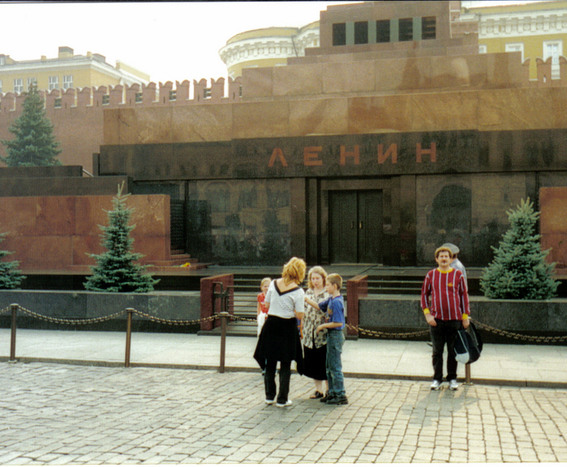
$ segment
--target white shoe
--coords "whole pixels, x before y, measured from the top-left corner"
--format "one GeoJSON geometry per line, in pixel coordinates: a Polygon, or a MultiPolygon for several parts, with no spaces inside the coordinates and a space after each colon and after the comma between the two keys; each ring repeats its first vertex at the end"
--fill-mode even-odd
{"type": "Polygon", "coordinates": [[[458,384],[456,379],[454,379],[450,381],[449,386],[450,389],[455,391],[456,390],[458,389],[458,384]]]}
{"type": "Polygon", "coordinates": [[[270,405],[274,404],[275,400],[273,400],[265,399],[265,404],[270,405]]]}
{"type": "Polygon", "coordinates": [[[291,400],[287,400],[287,402],[282,404],[283,403],[276,403],[276,406],[279,407],[287,407],[292,405],[292,401],[291,400]]]}
{"type": "Polygon", "coordinates": [[[431,383],[430,389],[433,391],[439,390],[441,385],[441,382],[437,380],[433,380],[432,385],[431,383]]]}

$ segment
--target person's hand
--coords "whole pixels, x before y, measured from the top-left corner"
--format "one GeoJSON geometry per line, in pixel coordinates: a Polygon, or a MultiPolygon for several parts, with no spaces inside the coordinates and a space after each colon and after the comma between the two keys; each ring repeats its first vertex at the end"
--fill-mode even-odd
{"type": "Polygon", "coordinates": [[[470,323],[470,319],[466,318],[468,319],[462,319],[463,326],[466,330],[469,327],[470,323]]]}
{"type": "Polygon", "coordinates": [[[435,326],[437,325],[435,319],[431,314],[432,313],[429,313],[425,315],[426,322],[431,326],[435,326]]]}
{"type": "Polygon", "coordinates": [[[320,325],[316,328],[316,332],[318,333],[320,332],[325,328],[322,325],[320,325]]]}

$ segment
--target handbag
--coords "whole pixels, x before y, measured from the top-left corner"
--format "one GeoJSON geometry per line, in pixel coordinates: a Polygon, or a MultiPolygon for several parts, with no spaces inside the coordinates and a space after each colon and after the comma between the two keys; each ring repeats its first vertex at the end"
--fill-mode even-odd
{"type": "Polygon", "coordinates": [[[461,328],[457,333],[454,348],[456,361],[463,364],[468,364],[476,362],[480,357],[483,345],[482,339],[476,328],[471,321],[467,330],[461,328]]]}

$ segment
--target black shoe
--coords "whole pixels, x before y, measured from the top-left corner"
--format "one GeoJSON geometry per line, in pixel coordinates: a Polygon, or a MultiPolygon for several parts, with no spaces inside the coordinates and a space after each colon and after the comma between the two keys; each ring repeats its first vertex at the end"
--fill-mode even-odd
{"type": "Polygon", "coordinates": [[[326,402],[326,404],[333,405],[344,405],[348,404],[348,400],[346,396],[337,396],[335,397],[329,398],[326,402]]]}
{"type": "Polygon", "coordinates": [[[309,399],[320,399],[324,397],[324,395],[318,391],[317,390],[314,394],[309,397],[309,399]]]}
{"type": "Polygon", "coordinates": [[[326,403],[327,400],[333,397],[328,394],[330,393],[326,393],[324,397],[320,398],[319,401],[323,403],[326,403]]]}
{"type": "Polygon", "coordinates": [[[324,403],[331,405],[344,405],[348,404],[348,400],[346,396],[334,396],[336,397],[331,397],[324,403]]]}

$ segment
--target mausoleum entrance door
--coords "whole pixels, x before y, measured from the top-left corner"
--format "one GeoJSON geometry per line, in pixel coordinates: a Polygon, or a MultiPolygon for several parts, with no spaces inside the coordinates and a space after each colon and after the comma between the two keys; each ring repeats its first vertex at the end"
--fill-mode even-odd
{"type": "Polygon", "coordinates": [[[383,217],[382,190],[365,190],[363,191],[329,191],[329,235],[330,255],[332,263],[382,263],[382,248],[381,250],[383,217]]]}

